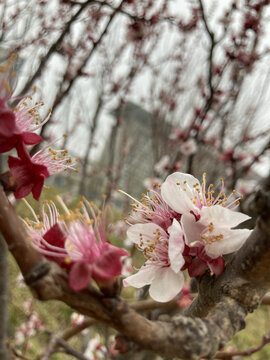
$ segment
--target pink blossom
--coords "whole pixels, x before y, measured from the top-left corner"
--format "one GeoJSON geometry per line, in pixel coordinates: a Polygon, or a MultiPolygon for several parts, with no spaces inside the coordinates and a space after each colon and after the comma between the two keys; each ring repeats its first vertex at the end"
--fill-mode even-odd
{"type": "Polygon", "coordinates": [[[114,281],[115,277],[121,274],[122,267],[121,258],[122,256],[126,256],[129,254],[124,250],[116,247],[110,244],[104,236],[103,231],[103,224],[96,222],[94,226],[88,224],[82,220],[70,223],[68,230],[65,245],[66,250],[72,262],[74,263],[69,274],[69,284],[74,291],[80,291],[88,285],[91,278],[100,284],[108,284],[114,281]]]}
{"type": "Polygon", "coordinates": [[[221,159],[224,163],[228,163],[228,162],[232,161],[232,160],[234,156],[234,149],[230,148],[228,149],[221,155],[221,159]]]}
{"type": "Polygon", "coordinates": [[[184,309],[190,305],[193,300],[192,296],[190,294],[190,289],[189,285],[184,285],[178,298],[177,303],[180,309],[184,309]]]}
{"type": "Polygon", "coordinates": [[[11,174],[16,183],[17,187],[14,195],[17,200],[26,196],[31,192],[32,192],[34,199],[38,200],[40,196],[42,188],[44,184],[44,179],[49,177],[50,175],[46,166],[33,162],[30,158],[23,160],[9,155],[8,162],[11,174]]]}
{"type": "Polygon", "coordinates": [[[157,173],[159,174],[163,174],[164,172],[165,171],[169,169],[170,163],[170,157],[168,155],[164,155],[159,161],[159,162],[155,164],[154,168],[157,173]]]}
{"type": "Polygon", "coordinates": [[[101,286],[107,286],[115,281],[115,277],[121,274],[122,268],[121,257],[129,255],[127,251],[116,247],[110,244],[106,237],[104,216],[101,210],[96,214],[92,205],[85,200],[80,204],[82,208],[73,212],[67,209],[60,197],[57,198],[66,212],[66,216],[59,216],[54,204],[48,204],[49,211],[48,214],[43,211],[43,221],[33,227],[29,220],[25,220],[29,236],[33,241],[33,246],[35,247],[48,258],[56,262],[62,267],[67,269],[69,273],[69,283],[71,288],[75,291],[79,291],[86,288],[92,278],[101,286]]]}
{"type": "Polygon", "coordinates": [[[110,225],[110,232],[112,232],[114,236],[119,237],[124,237],[126,233],[127,229],[127,223],[122,220],[118,220],[118,221],[110,225]]]}
{"type": "Polygon", "coordinates": [[[130,257],[125,257],[124,259],[123,257],[122,268],[122,274],[123,276],[127,276],[131,275],[132,271],[133,271],[132,260],[130,257]]]}
{"type": "Polygon", "coordinates": [[[16,158],[9,155],[8,162],[12,177],[13,177],[17,185],[14,195],[17,200],[26,196],[31,192],[32,192],[34,199],[38,200],[40,196],[44,183],[45,178],[48,178],[50,175],[58,173],[67,169],[75,170],[71,157],[67,155],[67,150],[53,150],[48,144],[48,146],[39,151],[31,159],[26,150],[23,150],[21,158],[16,158]]]}
{"type": "Polygon", "coordinates": [[[174,129],[174,131],[170,134],[169,138],[172,140],[183,140],[185,138],[186,134],[187,133],[183,130],[178,129],[174,129]]]}
{"type": "Polygon", "coordinates": [[[70,320],[71,320],[71,324],[74,326],[80,326],[84,324],[86,317],[81,314],[73,312],[71,315],[70,320]]]}
{"type": "Polygon", "coordinates": [[[145,178],[143,182],[143,184],[147,189],[151,189],[152,190],[158,188],[161,183],[161,180],[162,179],[154,177],[156,178],[145,178]]]}
{"type": "Polygon", "coordinates": [[[16,281],[16,285],[18,288],[22,288],[26,286],[24,280],[23,276],[20,272],[19,274],[16,278],[15,283],[16,281]]]}
{"type": "Polygon", "coordinates": [[[155,300],[161,302],[166,302],[171,300],[179,293],[183,286],[184,282],[184,277],[181,270],[185,262],[182,254],[184,249],[184,243],[182,230],[178,221],[174,219],[173,224],[169,227],[167,232],[157,225],[153,223],[139,224],[132,225],[127,232],[128,237],[135,243],[138,249],[142,251],[147,259],[145,263],[136,274],[130,276],[123,281],[124,286],[131,286],[140,288],[146,285],[150,285],[149,294],[155,300]]]}
{"type": "Polygon", "coordinates": [[[105,346],[102,344],[102,340],[99,334],[96,334],[96,335],[92,337],[88,343],[85,351],[84,354],[89,360],[94,360],[101,359],[105,358],[107,350],[105,346]]]}
{"type": "Polygon", "coordinates": [[[185,141],[185,142],[180,145],[180,151],[185,155],[191,155],[196,153],[197,151],[197,145],[194,139],[193,138],[189,138],[189,139],[185,141]]]}
{"type": "Polygon", "coordinates": [[[202,275],[208,266],[214,274],[219,274],[223,271],[224,265],[224,261],[222,255],[228,254],[238,250],[246,240],[250,233],[250,230],[244,229],[235,229],[236,226],[250,218],[247,215],[237,212],[232,211],[239,203],[238,199],[234,199],[235,190],[228,198],[224,192],[224,186],[223,179],[221,179],[221,189],[215,198],[212,183],[206,190],[206,174],[203,175],[203,181],[201,186],[198,180],[189,174],[179,173],[175,173],[167,177],[161,188],[161,195],[168,205],[175,211],[181,215],[181,223],[187,247],[184,254],[186,257],[186,266],[191,276],[195,276],[202,275]]]}
{"type": "Polygon", "coordinates": [[[44,326],[42,321],[40,320],[39,316],[36,312],[32,311],[27,313],[27,321],[21,324],[20,327],[16,328],[15,333],[15,341],[17,345],[21,345],[31,337],[35,336],[38,331],[40,331],[44,330],[44,326]]]}
{"type": "Polygon", "coordinates": [[[50,118],[48,117],[40,123],[37,108],[39,104],[32,106],[28,105],[25,99],[21,100],[17,107],[12,111],[7,104],[7,100],[15,100],[16,98],[12,97],[12,91],[9,84],[10,72],[10,67],[13,60],[10,60],[4,68],[3,80],[0,84],[0,92],[1,96],[0,101],[0,154],[9,151],[15,147],[19,156],[22,158],[28,157],[28,153],[26,149],[25,145],[34,145],[42,141],[42,137],[32,132],[43,126],[42,125],[50,118]],[[34,127],[31,127],[32,123],[35,123],[34,127]]]}
{"type": "Polygon", "coordinates": [[[236,188],[239,193],[245,196],[251,193],[254,189],[256,185],[256,181],[251,179],[238,179],[236,184],[236,188]]]}

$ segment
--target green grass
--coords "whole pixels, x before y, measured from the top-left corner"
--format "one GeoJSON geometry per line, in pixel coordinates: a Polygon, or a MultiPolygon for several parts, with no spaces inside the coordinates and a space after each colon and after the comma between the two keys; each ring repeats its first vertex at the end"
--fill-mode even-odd
{"type": "MultiPolygon", "coordinates": [[[[16,263],[10,255],[10,273],[9,277],[10,291],[9,300],[10,323],[9,330],[11,339],[13,340],[15,329],[28,320],[24,310],[23,305],[26,300],[33,299],[33,311],[37,312],[44,325],[45,330],[55,332],[65,328],[69,323],[70,315],[74,311],[64,304],[56,301],[41,302],[33,298],[32,294],[26,286],[20,287],[17,286],[16,279],[19,273],[20,273],[16,263]]],[[[48,335],[43,332],[40,332],[36,335],[28,339],[28,345],[30,345],[29,349],[25,350],[23,354],[31,359],[34,359],[42,350],[46,345],[48,341],[48,335]]],[[[61,359],[65,360],[71,358],[61,355],[61,359]]],[[[19,348],[23,349],[26,343],[19,347],[19,348]]]]}
{"type": "MultiPolygon", "coordinates": [[[[253,313],[254,314],[249,314],[247,318],[247,324],[246,328],[235,335],[233,339],[226,347],[233,346],[240,350],[245,350],[260,344],[264,335],[270,331],[270,306],[262,306],[253,313]]],[[[263,348],[258,352],[252,355],[244,358],[251,360],[266,360],[270,359],[270,343],[263,348]]]]}

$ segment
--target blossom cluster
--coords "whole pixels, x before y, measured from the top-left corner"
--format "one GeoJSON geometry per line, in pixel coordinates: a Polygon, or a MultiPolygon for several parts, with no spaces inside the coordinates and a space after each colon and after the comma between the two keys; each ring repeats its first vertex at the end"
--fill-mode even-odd
{"type": "Polygon", "coordinates": [[[84,355],[87,359],[92,360],[101,360],[109,358],[113,358],[116,357],[116,351],[114,347],[114,336],[110,336],[108,339],[108,342],[105,347],[104,341],[99,334],[96,333],[94,336],[92,336],[88,343],[84,352],[84,355]]]}
{"type": "Polygon", "coordinates": [[[186,268],[191,278],[203,275],[209,268],[212,274],[219,275],[223,272],[225,266],[224,255],[237,251],[243,244],[251,231],[247,229],[236,229],[239,224],[250,218],[246,215],[235,211],[241,197],[236,198],[235,191],[227,198],[223,180],[221,178],[221,187],[216,196],[211,183],[207,188],[206,181],[206,174],[203,174],[202,185],[193,175],[177,172],[168,176],[164,183],[143,196],[141,201],[134,200],[130,217],[127,221],[130,226],[127,232],[128,239],[132,241],[138,249],[142,251],[145,257],[146,261],[136,274],[131,275],[124,280],[124,286],[133,286],[137,288],[150,284],[149,293],[152,298],[161,302],[167,302],[176,296],[184,286],[184,276],[183,272],[186,268]]]}
{"type": "Polygon", "coordinates": [[[15,335],[14,333],[15,340],[15,344],[19,346],[20,345],[24,344],[29,341],[29,338],[34,336],[40,331],[44,330],[44,325],[36,311],[33,311],[33,304],[32,300],[28,300],[23,303],[24,310],[27,318],[27,321],[22,323],[20,326],[15,329],[15,335]]]}
{"type": "Polygon", "coordinates": [[[50,144],[31,157],[27,146],[31,146],[39,144],[44,139],[39,135],[34,132],[38,130],[49,120],[50,114],[50,110],[48,115],[44,120],[40,120],[38,108],[44,104],[42,102],[31,105],[32,98],[31,96],[20,98],[12,96],[12,90],[9,79],[13,77],[11,71],[14,58],[10,58],[6,64],[0,67],[0,153],[5,153],[11,150],[16,149],[18,157],[9,156],[8,161],[11,177],[16,185],[14,194],[17,199],[23,198],[31,192],[36,200],[39,199],[45,178],[53,174],[58,173],[66,169],[75,169],[71,157],[67,155],[67,150],[63,150],[57,151],[52,149],[50,144]],[[9,104],[12,102],[19,102],[13,109],[9,104]]]}
{"type": "Polygon", "coordinates": [[[42,220],[40,220],[28,203],[25,201],[34,216],[34,220],[23,219],[31,244],[48,259],[55,262],[67,271],[69,276],[69,285],[75,291],[79,291],[87,287],[93,278],[100,288],[107,288],[114,284],[117,276],[121,275],[122,269],[122,263],[121,258],[130,254],[125,250],[114,246],[107,240],[105,225],[105,210],[101,210],[95,209],[94,204],[90,203],[85,199],[81,201],[78,208],[73,211],[68,209],[61,198],[58,195],[58,200],[65,214],[60,214],[56,206],[52,201],[44,203],[42,210],[42,220]]]}

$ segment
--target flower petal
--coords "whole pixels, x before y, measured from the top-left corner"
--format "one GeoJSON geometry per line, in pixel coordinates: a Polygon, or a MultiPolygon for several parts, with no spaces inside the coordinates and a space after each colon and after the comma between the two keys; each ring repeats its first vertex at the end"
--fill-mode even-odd
{"type": "Polygon", "coordinates": [[[130,286],[132,286],[136,288],[140,288],[146,285],[147,285],[151,284],[155,276],[156,272],[159,267],[152,265],[143,265],[136,274],[130,276],[123,280],[123,284],[125,287],[130,286]]]}
{"type": "Polygon", "coordinates": [[[197,179],[191,175],[178,172],[175,172],[167,177],[167,178],[161,187],[161,195],[165,202],[175,211],[180,214],[188,213],[192,211],[197,214],[198,210],[196,206],[195,206],[190,198],[194,196],[194,185],[198,183],[197,188],[202,193],[201,187],[197,179]],[[180,185],[176,184],[180,183],[180,185]]]}
{"type": "Polygon", "coordinates": [[[201,241],[200,235],[203,231],[205,229],[205,225],[201,223],[201,220],[200,220],[196,222],[194,215],[190,214],[183,214],[181,218],[181,223],[185,238],[185,243],[190,246],[193,242],[197,241],[201,241]]]}
{"type": "Polygon", "coordinates": [[[200,222],[201,222],[205,224],[209,224],[209,222],[214,222],[215,226],[220,224],[223,227],[227,227],[232,228],[249,219],[251,218],[247,215],[239,212],[233,211],[220,205],[213,205],[215,206],[203,207],[202,207],[200,215],[201,214],[200,222]]]}
{"type": "Polygon", "coordinates": [[[209,268],[215,275],[219,275],[224,271],[225,263],[224,258],[220,256],[221,257],[216,258],[209,262],[207,262],[207,264],[209,268]]]}
{"type": "Polygon", "coordinates": [[[183,233],[181,227],[179,223],[175,218],[172,225],[168,228],[169,235],[170,234],[169,238],[168,251],[169,259],[171,264],[171,268],[177,273],[183,266],[185,262],[185,261],[182,254],[185,246],[183,237],[183,233]]]}
{"type": "Polygon", "coordinates": [[[128,239],[132,241],[132,242],[136,244],[140,244],[140,247],[143,248],[149,245],[149,242],[146,240],[155,241],[157,237],[156,231],[158,230],[160,234],[160,236],[164,238],[168,238],[168,236],[166,232],[159,226],[153,223],[146,223],[144,224],[137,224],[130,226],[130,227],[127,232],[128,239]]]}
{"type": "Polygon", "coordinates": [[[111,245],[106,252],[99,257],[95,262],[93,265],[93,277],[95,280],[104,281],[112,279],[117,276],[121,274],[122,268],[121,256],[126,256],[130,254],[124,250],[111,245]]]}
{"type": "Polygon", "coordinates": [[[181,290],[184,284],[184,275],[180,272],[176,273],[169,267],[160,268],[156,269],[155,276],[150,287],[149,292],[150,296],[155,300],[159,302],[167,302],[173,299],[181,290]]]}
{"type": "Polygon", "coordinates": [[[213,243],[205,246],[205,250],[208,255],[213,258],[216,258],[222,255],[228,254],[236,251],[241,248],[244,243],[252,231],[247,229],[239,229],[231,230],[227,228],[218,228],[212,235],[217,235],[221,234],[224,236],[221,240],[213,242],[213,243]]]}
{"type": "Polygon", "coordinates": [[[20,199],[26,196],[31,192],[34,185],[34,183],[28,183],[28,184],[21,186],[18,187],[14,194],[14,195],[16,199],[20,199]]]}
{"type": "Polygon", "coordinates": [[[15,115],[13,111],[7,107],[5,108],[1,106],[0,111],[0,134],[4,136],[8,137],[12,136],[14,132],[16,127],[15,123],[16,123],[15,119],[15,115]]]}
{"type": "Polygon", "coordinates": [[[188,267],[188,272],[190,276],[191,277],[195,277],[203,275],[207,269],[208,268],[206,262],[197,257],[193,259],[190,265],[188,267]]]}
{"type": "Polygon", "coordinates": [[[25,132],[21,134],[23,141],[26,145],[34,145],[40,143],[43,139],[40,135],[33,133],[29,132],[25,132]]]}
{"type": "Polygon", "coordinates": [[[41,177],[36,180],[32,189],[32,192],[34,199],[38,201],[44,184],[44,179],[45,178],[41,177]]]}
{"type": "Polygon", "coordinates": [[[64,246],[66,238],[60,227],[58,223],[55,223],[43,236],[43,238],[51,245],[56,246],[62,249],[64,249],[64,246]]]}
{"type": "Polygon", "coordinates": [[[91,278],[92,271],[91,266],[83,262],[78,262],[73,265],[71,270],[69,274],[69,284],[72,289],[77,292],[87,287],[91,278]]]}

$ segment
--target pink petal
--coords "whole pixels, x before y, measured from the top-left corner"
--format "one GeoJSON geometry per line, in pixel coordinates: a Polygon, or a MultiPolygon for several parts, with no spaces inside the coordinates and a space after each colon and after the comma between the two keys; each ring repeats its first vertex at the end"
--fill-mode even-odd
{"type": "Polygon", "coordinates": [[[213,233],[213,235],[217,235],[222,234],[223,238],[219,241],[214,242],[211,244],[205,246],[206,253],[212,258],[216,258],[222,255],[228,254],[236,251],[240,249],[245,242],[252,231],[247,229],[230,229],[223,227],[222,229],[221,227],[216,229],[213,233]]]}
{"type": "Polygon", "coordinates": [[[40,143],[43,139],[42,137],[34,133],[28,132],[24,132],[23,134],[22,132],[22,136],[23,142],[27,145],[34,145],[40,143]]]}
{"type": "Polygon", "coordinates": [[[137,273],[130,276],[123,280],[123,283],[124,287],[131,286],[135,287],[136,288],[140,288],[146,285],[147,285],[151,284],[155,276],[156,272],[158,268],[157,266],[150,264],[146,264],[141,267],[137,273]]]}
{"type": "Polygon", "coordinates": [[[185,255],[183,256],[185,261],[185,262],[182,268],[181,267],[181,271],[184,271],[185,270],[191,265],[192,261],[192,257],[190,256],[185,255]]]}
{"type": "Polygon", "coordinates": [[[65,236],[60,228],[58,223],[57,223],[51,227],[45,234],[43,237],[48,243],[54,246],[65,249],[64,248],[65,240],[65,236]]]}
{"type": "Polygon", "coordinates": [[[21,166],[23,162],[21,162],[23,161],[19,159],[12,156],[9,156],[8,159],[8,164],[10,168],[17,166],[21,166]]]}
{"type": "Polygon", "coordinates": [[[39,179],[34,183],[34,185],[32,191],[32,192],[34,199],[38,201],[44,184],[44,179],[43,177],[39,179]]]}
{"type": "Polygon", "coordinates": [[[200,222],[201,220],[204,224],[208,224],[211,220],[217,228],[217,226],[232,228],[249,219],[251,218],[247,215],[236,211],[233,211],[227,208],[220,205],[214,205],[216,206],[203,207],[201,211],[201,217],[200,222]]]}
{"type": "Polygon", "coordinates": [[[32,183],[28,183],[28,184],[18,187],[19,188],[15,191],[14,195],[16,199],[20,199],[28,195],[32,190],[34,184],[32,183]]]}
{"type": "Polygon", "coordinates": [[[208,268],[206,263],[200,259],[198,258],[194,258],[188,268],[188,272],[190,276],[190,277],[194,277],[203,275],[207,269],[208,268]]]}
{"type": "Polygon", "coordinates": [[[19,157],[23,160],[27,161],[31,161],[30,155],[27,149],[27,148],[22,140],[20,139],[21,140],[17,142],[16,147],[17,152],[19,157]]]}
{"type": "Polygon", "coordinates": [[[175,273],[170,267],[166,267],[162,268],[157,268],[155,276],[150,287],[149,292],[150,296],[155,300],[159,302],[167,302],[173,299],[181,290],[184,284],[184,276],[182,272],[175,273]]]}
{"type": "Polygon", "coordinates": [[[15,116],[12,110],[8,108],[0,108],[0,134],[5,135],[3,136],[9,137],[13,135],[15,128],[15,116]]]}
{"type": "Polygon", "coordinates": [[[220,275],[224,270],[225,266],[225,262],[223,257],[219,257],[215,259],[214,259],[207,263],[210,270],[216,275],[220,275]]]}
{"type": "Polygon", "coordinates": [[[43,177],[47,178],[51,175],[50,174],[46,166],[45,165],[35,164],[34,162],[34,172],[36,176],[45,176],[43,177]]]}
{"type": "Polygon", "coordinates": [[[169,235],[168,253],[169,259],[171,263],[171,268],[177,273],[183,266],[185,262],[185,261],[182,254],[184,250],[185,244],[184,245],[183,234],[182,229],[179,223],[175,218],[172,225],[168,228],[169,235]]]}
{"type": "Polygon", "coordinates": [[[94,263],[93,268],[93,277],[95,280],[104,281],[111,279],[121,274],[122,268],[122,264],[120,258],[122,256],[127,256],[128,254],[127,252],[122,249],[111,246],[109,250],[107,251],[94,263]]]}
{"type": "Polygon", "coordinates": [[[91,279],[92,271],[91,265],[81,262],[77,263],[73,265],[69,274],[69,284],[72,289],[77,292],[85,288],[89,285],[90,279],[91,279]]]}
{"type": "Polygon", "coordinates": [[[200,234],[203,233],[204,229],[205,229],[206,225],[201,223],[201,220],[200,220],[196,222],[195,216],[194,215],[189,213],[190,214],[183,214],[181,219],[181,223],[183,230],[185,238],[185,241],[188,246],[194,242],[199,241],[200,243],[201,239],[200,234]]]}
{"type": "Polygon", "coordinates": [[[16,134],[15,136],[7,137],[0,134],[0,153],[3,153],[9,151],[15,147],[17,140],[16,134]]]}
{"type": "MultiPolygon", "coordinates": [[[[198,208],[195,206],[190,198],[194,196],[195,190],[192,186],[200,182],[196,178],[191,175],[179,172],[175,172],[167,177],[165,181],[161,187],[161,195],[165,202],[175,211],[180,214],[188,213],[193,210],[194,214],[198,212],[198,208]],[[180,185],[176,184],[180,183],[180,185]]],[[[201,190],[200,186],[196,187],[201,190]]]]}

